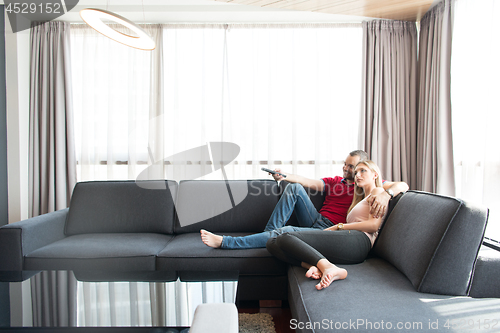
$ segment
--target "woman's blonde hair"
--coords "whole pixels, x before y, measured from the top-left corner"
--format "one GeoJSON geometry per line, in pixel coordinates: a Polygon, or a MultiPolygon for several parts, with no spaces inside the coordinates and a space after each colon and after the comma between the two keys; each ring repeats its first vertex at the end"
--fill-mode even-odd
{"type": "MultiPolygon", "coordinates": [[[[383,187],[381,178],[381,174],[380,169],[376,164],[376,163],[370,160],[365,160],[367,161],[362,161],[358,163],[357,163],[356,167],[361,164],[363,164],[368,167],[371,171],[377,174],[378,176],[375,180],[375,186],[378,187],[383,187]]],[[[348,210],[348,213],[361,201],[365,198],[365,194],[363,188],[358,187],[356,183],[355,184],[353,199],[352,203],[348,210]]]]}

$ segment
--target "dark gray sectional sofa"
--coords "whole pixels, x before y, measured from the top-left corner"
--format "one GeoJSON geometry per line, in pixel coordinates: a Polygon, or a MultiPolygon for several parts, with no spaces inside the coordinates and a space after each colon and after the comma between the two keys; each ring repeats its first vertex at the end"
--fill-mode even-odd
{"type": "MultiPolygon", "coordinates": [[[[299,267],[290,267],[275,258],[265,249],[231,250],[212,249],[202,244],[199,232],[201,228],[228,235],[243,235],[262,231],[286,184],[267,180],[229,181],[165,181],[156,191],[129,181],[83,182],[76,185],[69,208],[5,226],[0,229],[0,271],[72,270],[83,273],[108,271],[119,272],[150,272],[156,278],[194,280],[224,272],[235,272],[239,275],[238,300],[288,300],[294,317],[290,326],[301,332],[352,331],[437,331],[470,331],[473,327],[489,328],[500,332],[500,285],[497,274],[500,270],[500,258],[478,257],[488,217],[488,211],[457,199],[423,192],[410,191],[391,201],[391,209],[369,258],[361,264],[345,266],[349,273],[346,280],[335,282],[325,290],[317,291],[314,287],[316,281],[304,278],[305,270],[299,267]],[[183,223],[178,216],[190,216],[190,223],[183,223]]],[[[323,193],[310,193],[314,204],[319,208],[323,200],[323,193]]],[[[293,215],[289,223],[295,223],[293,215]]]]}

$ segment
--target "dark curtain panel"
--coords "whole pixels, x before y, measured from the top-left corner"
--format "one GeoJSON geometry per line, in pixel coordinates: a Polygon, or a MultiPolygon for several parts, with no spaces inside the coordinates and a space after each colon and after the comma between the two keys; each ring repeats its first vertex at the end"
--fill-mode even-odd
{"type": "Polygon", "coordinates": [[[452,134],[451,105],[451,95],[450,91],[451,79],[450,71],[451,67],[452,23],[454,1],[444,0],[425,15],[421,22],[421,27],[419,45],[419,78],[417,160],[417,189],[453,196],[455,195],[455,185],[452,134]]]}
{"type": "Polygon", "coordinates": [[[31,59],[30,110],[29,173],[30,217],[62,209],[68,207],[71,193],[76,182],[76,161],[74,147],[72,92],[71,85],[71,76],[69,23],[63,22],[49,22],[32,27],[31,32],[31,59]]]}
{"type": "MultiPolygon", "coordinates": [[[[29,174],[30,216],[35,216],[63,209],[69,206],[70,197],[76,181],[76,163],[74,147],[72,93],[71,84],[70,41],[70,24],[63,22],[48,22],[31,27],[30,135],[29,148],[29,174]]],[[[76,280],[71,272],[42,272],[32,280],[32,289],[33,325],[47,327],[76,326],[76,280]]]]}
{"type": "Polygon", "coordinates": [[[362,107],[360,134],[360,145],[380,167],[384,178],[393,181],[403,181],[409,184],[410,188],[416,188],[416,124],[417,48],[417,30],[414,22],[377,20],[363,23],[363,84],[362,107]]]}

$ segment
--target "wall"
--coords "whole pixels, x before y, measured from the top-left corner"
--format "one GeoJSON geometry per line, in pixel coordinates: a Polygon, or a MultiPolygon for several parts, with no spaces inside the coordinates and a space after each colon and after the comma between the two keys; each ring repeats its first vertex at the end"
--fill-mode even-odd
{"type": "Polygon", "coordinates": [[[5,29],[4,6],[0,6],[0,27],[1,31],[0,36],[0,225],[4,225],[8,223],[8,190],[7,167],[7,138],[6,115],[6,84],[5,61],[5,29]]]}
{"type": "MultiPolygon", "coordinates": [[[[8,224],[8,196],[7,173],[7,146],[6,113],[6,87],[5,64],[5,28],[4,7],[2,4],[0,7],[0,89],[0,225],[8,224]]],[[[0,327],[8,326],[10,322],[10,313],[9,284],[4,282],[0,282],[0,327]]]]}
{"type": "Polygon", "coordinates": [[[8,183],[8,218],[10,223],[28,218],[28,155],[29,127],[29,75],[30,65],[29,61],[30,53],[30,33],[29,29],[13,34],[8,17],[4,15],[5,23],[5,46],[5,54],[6,98],[7,128],[7,161],[8,183]]]}

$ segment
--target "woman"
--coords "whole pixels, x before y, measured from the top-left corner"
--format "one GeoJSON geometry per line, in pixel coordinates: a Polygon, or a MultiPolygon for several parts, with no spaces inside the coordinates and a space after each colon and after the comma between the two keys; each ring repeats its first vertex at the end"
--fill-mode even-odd
{"type": "Polygon", "coordinates": [[[366,200],[372,192],[383,191],[379,167],[372,161],[365,161],[357,164],[355,170],[355,189],[352,203],[349,209],[345,225],[341,223],[323,230],[310,230],[285,233],[269,240],[267,244],[268,250],[279,259],[307,269],[306,277],[321,280],[315,287],[319,290],[328,287],[333,281],[347,278],[347,270],[338,267],[334,264],[353,264],[363,262],[368,254],[377,236],[381,223],[385,216],[375,217],[370,214],[370,206],[366,200]]]}

